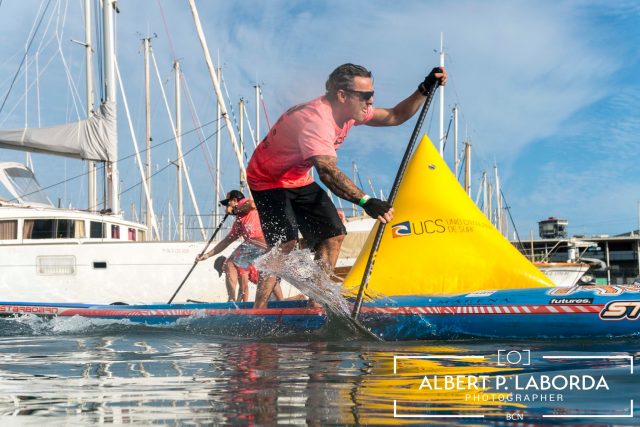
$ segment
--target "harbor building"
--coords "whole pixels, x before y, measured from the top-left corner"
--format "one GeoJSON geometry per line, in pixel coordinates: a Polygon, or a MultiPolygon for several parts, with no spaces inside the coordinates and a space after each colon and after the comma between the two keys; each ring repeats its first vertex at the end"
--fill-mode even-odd
{"type": "Polygon", "coordinates": [[[627,233],[612,236],[603,234],[599,235],[581,235],[567,236],[568,220],[551,217],[538,223],[539,227],[539,239],[534,240],[511,241],[523,254],[533,262],[565,262],[570,261],[587,262],[593,266],[588,273],[597,283],[625,284],[633,282],[640,277],[640,230],[634,230],[627,233]]]}

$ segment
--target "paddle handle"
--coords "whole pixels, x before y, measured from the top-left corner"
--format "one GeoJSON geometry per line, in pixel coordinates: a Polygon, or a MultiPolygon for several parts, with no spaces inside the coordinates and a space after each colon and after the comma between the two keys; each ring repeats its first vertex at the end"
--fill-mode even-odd
{"type": "MultiPolygon", "coordinates": [[[[427,112],[439,83],[437,80],[429,90],[416,124],[396,175],[388,200],[389,204],[393,205],[401,182],[405,174],[419,134],[427,112]]],[[[374,265],[377,252],[380,245],[383,234],[387,224],[385,223],[380,223],[375,236],[362,279],[352,313],[352,318],[357,319],[360,311],[365,290],[368,284],[369,278],[374,265]]]]}
{"type": "MultiPolygon", "coordinates": [[[[230,214],[226,213],[219,225],[217,227],[209,240],[206,245],[200,253],[199,256],[200,257],[204,254],[222,227],[223,224],[229,215],[230,214]]],[[[189,271],[186,275],[181,283],[169,300],[167,304],[171,304],[174,299],[195,268],[199,261],[196,260],[189,271]]]]}

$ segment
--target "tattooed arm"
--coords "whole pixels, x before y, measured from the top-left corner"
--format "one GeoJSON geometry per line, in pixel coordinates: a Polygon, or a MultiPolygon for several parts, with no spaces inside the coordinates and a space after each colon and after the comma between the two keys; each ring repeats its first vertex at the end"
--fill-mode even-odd
{"type": "Polygon", "coordinates": [[[330,156],[321,156],[323,155],[309,158],[318,173],[320,179],[334,194],[343,199],[354,203],[358,203],[365,193],[361,190],[350,180],[348,176],[337,167],[337,158],[330,156]]]}

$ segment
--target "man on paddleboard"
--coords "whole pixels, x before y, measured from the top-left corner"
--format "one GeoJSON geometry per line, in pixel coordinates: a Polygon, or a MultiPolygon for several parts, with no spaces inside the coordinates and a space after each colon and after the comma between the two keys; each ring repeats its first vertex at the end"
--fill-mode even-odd
{"type": "MultiPolygon", "coordinates": [[[[268,249],[265,240],[254,201],[250,198],[245,197],[243,193],[238,190],[231,190],[227,195],[225,199],[220,201],[221,205],[225,206],[227,214],[237,216],[230,231],[225,238],[218,243],[214,248],[201,256],[196,256],[196,261],[205,260],[221,252],[240,237],[244,238],[243,242],[234,250],[224,264],[225,280],[229,301],[248,301],[248,294],[249,276],[252,271],[256,273],[253,263],[256,258],[266,253],[268,249]],[[238,279],[240,283],[240,290],[236,296],[236,290],[238,279]]],[[[279,285],[273,288],[274,296],[279,300],[284,299],[279,285]]]]}
{"type": "MultiPolygon", "coordinates": [[[[397,126],[411,118],[421,106],[434,83],[445,85],[448,73],[442,67],[434,68],[412,94],[392,108],[373,108],[374,94],[372,73],[364,67],[348,63],[337,67],[327,79],[325,95],[291,108],[281,116],[255,150],[247,166],[247,180],[258,211],[266,242],[270,248],[278,245],[283,254],[294,250],[300,232],[325,270],[330,273],[335,266],[346,230],[329,196],[313,179],[310,172],[312,167],[329,190],[344,200],[360,205],[368,215],[384,223],[392,219],[393,209],[388,202],[370,196],[356,186],[337,166],[336,150],[343,142],[352,126],[365,124],[371,126],[397,126]]],[[[265,307],[276,281],[276,277],[269,277],[259,283],[255,304],[256,309],[265,307]]]]}

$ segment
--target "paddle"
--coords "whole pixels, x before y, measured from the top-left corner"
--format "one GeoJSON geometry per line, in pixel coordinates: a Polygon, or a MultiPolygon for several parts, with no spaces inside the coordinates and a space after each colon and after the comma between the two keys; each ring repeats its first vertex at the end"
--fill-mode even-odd
{"type": "MultiPolygon", "coordinates": [[[[229,215],[230,214],[226,213],[222,220],[213,233],[211,237],[204,248],[199,255],[200,257],[205,253],[209,246],[212,242],[217,234],[220,230],[223,224],[229,215]]],[[[173,300],[189,277],[192,272],[195,268],[199,261],[196,260],[187,274],[168,302],[168,304],[171,304],[173,300]]]]}
{"type": "MultiPolygon", "coordinates": [[[[439,83],[437,80],[429,90],[428,94],[425,100],[417,122],[414,129],[394,181],[388,200],[389,204],[393,205],[401,182],[405,173],[412,153],[425,117],[439,83]]],[[[380,223],[376,233],[374,241],[367,262],[356,300],[352,312],[352,318],[357,320],[361,307],[363,298],[375,260],[376,255],[381,242],[381,239],[387,223],[380,223]]]]}

